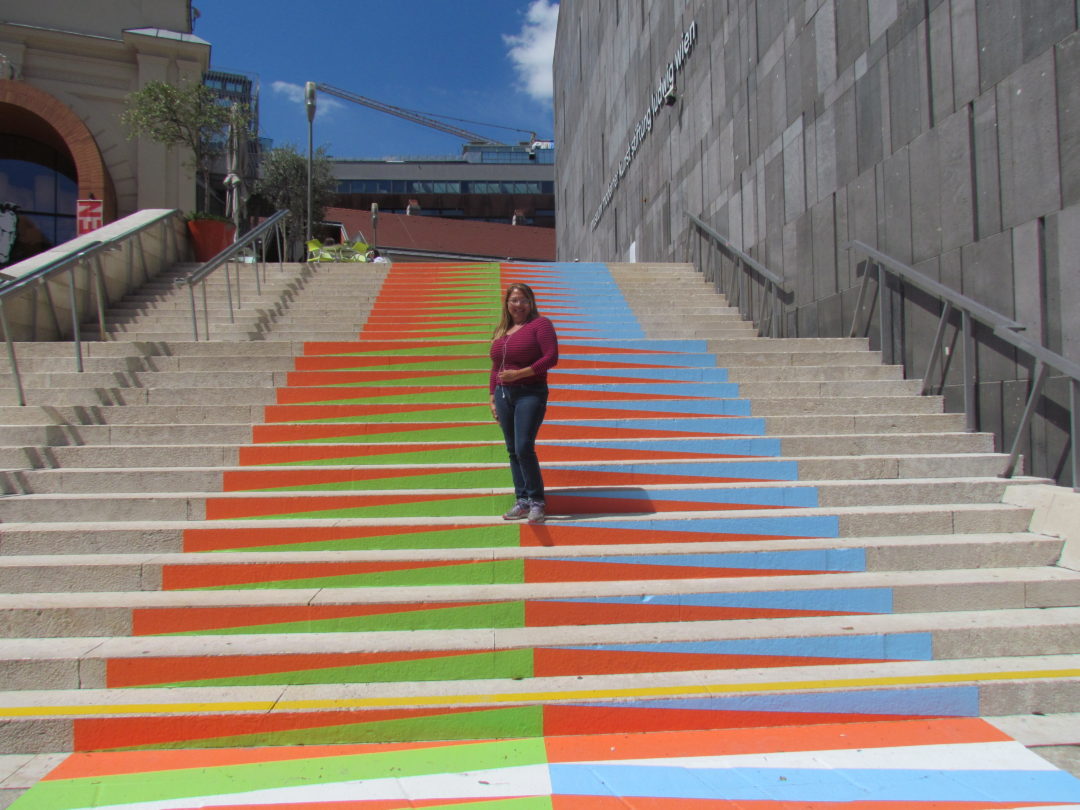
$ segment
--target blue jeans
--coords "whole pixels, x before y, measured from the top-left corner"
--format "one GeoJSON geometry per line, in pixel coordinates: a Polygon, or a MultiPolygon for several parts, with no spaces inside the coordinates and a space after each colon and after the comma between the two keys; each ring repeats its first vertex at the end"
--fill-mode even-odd
{"type": "Polygon", "coordinates": [[[535,446],[536,437],[545,415],[548,396],[548,386],[541,385],[497,386],[495,392],[495,406],[499,424],[502,429],[509,457],[511,472],[517,500],[544,501],[544,486],[535,446]]]}

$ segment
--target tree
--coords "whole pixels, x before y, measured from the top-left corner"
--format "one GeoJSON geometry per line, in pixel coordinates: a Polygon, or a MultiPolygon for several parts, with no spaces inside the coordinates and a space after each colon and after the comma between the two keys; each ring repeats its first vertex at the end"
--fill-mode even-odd
{"type": "Polygon", "coordinates": [[[177,86],[158,81],[152,81],[126,97],[127,107],[121,117],[122,124],[127,128],[130,137],[145,136],[168,147],[179,146],[188,148],[191,155],[189,167],[202,177],[204,193],[202,211],[208,210],[210,198],[210,173],[214,159],[223,154],[230,125],[249,126],[250,111],[243,105],[224,106],[216,94],[205,85],[188,83],[177,86]]]}
{"type": "MultiPolygon", "coordinates": [[[[306,155],[301,155],[293,144],[273,149],[264,155],[261,166],[260,178],[255,187],[255,193],[270,212],[287,208],[289,212],[286,222],[286,237],[290,246],[305,235],[307,216],[307,187],[308,165],[306,155]]],[[[312,167],[312,222],[318,222],[324,217],[325,209],[334,199],[336,182],[332,174],[331,162],[322,146],[313,154],[312,167]]]]}

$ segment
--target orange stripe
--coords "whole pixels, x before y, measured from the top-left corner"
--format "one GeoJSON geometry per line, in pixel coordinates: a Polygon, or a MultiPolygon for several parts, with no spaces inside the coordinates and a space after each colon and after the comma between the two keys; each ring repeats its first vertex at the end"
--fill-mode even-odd
{"type": "Polygon", "coordinates": [[[106,666],[106,688],[124,688],[192,680],[251,676],[277,673],[300,672],[331,668],[434,659],[488,652],[484,650],[456,650],[451,652],[441,651],[258,655],[186,656],[156,658],[126,658],[108,659],[106,666]]]}
{"type": "Polygon", "coordinates": [[[530,627],[576,626],[612,624],[691,621],[715,621],[766,618],[785,618],[810,616],[859,615],[852,613],[826,612],[753,608],[739,608],[686,605],[625,604],[527,601],[525,605],[525,626],[530,627]]]}
{"type": "Polygon", "coordinates": [[[432,603],[372,605],[345,604],[341,605],[301,605],[270,607],[247,605],[236,607],[181,608],[153,608],[135,609],[132,613],[132,635],[136,636],[211,630],[273,624],[323,621],[337,619],[352,618],[464,607],[486,604],[482,602],[432,603]]]}
{"type": "Polygon", "coordinates": [[[534,651],[534,677],[573,676],[705,670],[719,670],[753,668],[768,668],[876,663],[881,659],[798,656],[738,655],[624,651],[607,649],[597,650],[538,648],[534,651]]]}
{"type": "Polygon", "coordinates": [[[260,713],[256,715],[228,714],[187,716],[95,718],[79,719],[73,722],[73,746],[76,751],[181,743],[189,741],[256,734],[260,735],[397,719],[463,713],[475,709],[444,709],[379,710],[361,715],[351,711],[274,713],[260,713]]]}
{"type": "Polygon", "coordinates": [[[368,575],[388,572],[463,566],[487,561],[482,560],[430,561],[417,560],[409,561],[332,563],[261,563],[190,565],[167,565],[162,567],[162,590],[179,590],[189,588],[216,587],[261,582],[352,575],[368,575]]]}
{"type": "Polygon", "coordinates": [[[661,533],[654,530],[625,529],[594,526],[564,526],[553,524],[521,526],[521,545],[527,547],[544,546],[597,545],[617,545],[671,542],[762,541],[803,539],[797,536],[744,534],[740,533],[718,534],[703,532],[675,532],[661,533]]]}
{"type": "Polygon", "coordinates": [[[546,741],[549,762],[610,761],[655,757],[660,750],[667,757],[721,756],[744,754],[870,748],[939,744],[965,744],[1010,741],[1008,736],[980,718],[941,718],[806,726],[797,723],[785,729],[733,729],[714,732],[676,731],[629,735],[625,734],[571,737],[550,736],[546,741]]]}
{"type": "Polygon", "coordinates": [[[430,503],[438,501],[450,501],[462,498],[459,494],[438,495],[430,494],[329,496],[261,498],[207,498],[206,503],[206,520],[221,520],[306,513],[320,511],[413,503],[430,503]]]}
{"type": "Polygon", "coordinates": [[[591,734],[625,734],[677,730],[762,729],[770,727],[782,727],[781,736],[786,735],[792,726],[813,726],[819,724],[874,722],[894,720],[911,720],[911,716],[828,713],[656,709],[619,706],[589,706],[549,705],[545,708],[545,734],[549,736],[591,734]]]}
{"type": "MultiPolygon", "coordinates": [[[[338,540],[402,535],[432,531],[432,526],[315,526],[293,527],[188,529],[184,531],[183,552],[199,552],[262,546],[269,546],[302,542],[330,542],[338,540]]],[[[440,530],[469,529],[469,525],[439,526],[440,530]]]]}
{"type": "Polygon", "coordinates": [[[564,560],[526,559],[525,564],[525,583],[587,582],[596,581],[643,581],[668,579],[731,578],[820,574],[821,571],[683,566],[675,565],[647,565],[612,562],[579,562],[564,560]]]}
{"type": "MultiPolygon", "coordinates": [[[[384,753],[471,744],[475,741],[451,741],[380,743],[240,748],[156,750],[80,753],[71,755],[45,776],[43,780],[71,779],[224,767],[271,762],[282,762],[330,757],[384,753]]],[[[274,805],[279,810],[288,805],[274,805]]]]}

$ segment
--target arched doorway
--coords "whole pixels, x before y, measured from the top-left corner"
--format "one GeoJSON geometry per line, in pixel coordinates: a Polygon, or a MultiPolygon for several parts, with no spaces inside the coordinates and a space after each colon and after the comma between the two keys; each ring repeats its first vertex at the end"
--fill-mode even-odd
{"type": "Polygon", "coordinates": [[[76,199],[100,199],[105,201],[106,222],[115,216],[115,202],[102,158],[95,141],[83,122],[71,109],[49,94],[19,81],[0,80],[0,268],[75,237],[76,199]]]}

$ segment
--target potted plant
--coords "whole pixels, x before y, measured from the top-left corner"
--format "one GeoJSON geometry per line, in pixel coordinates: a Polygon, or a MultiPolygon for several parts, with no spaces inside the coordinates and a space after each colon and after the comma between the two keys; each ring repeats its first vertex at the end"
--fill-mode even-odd
{"type": "Polygon", "coordinates": [[[203,180],[203,198],[200,210],[188,217],[188,227],[197,241],[196,230],[208,229],[220,234],[224,218],[207,213],[210,206],[210,173],[214,161],[224,153],[227,133],[230,127],[246,127],[250,120],[250,112],[242,105],[223,106],[214,91],[202,84],[184,83],[178,86],[154,80],[126,98],[127,108],[120,118],[131,137],[143,136],[169,147],[178,146],[189,150],[188,166],[203,180]]]}
{"type": "Polygon", "coordinates": [[[206,212],[192,212],[186,218],[187,227],[192,239],[193,250],[196,260],[200,262],[205,262],[212,258],[234,241],[236,230],[234,223],[226,217],[206,212]]]}

